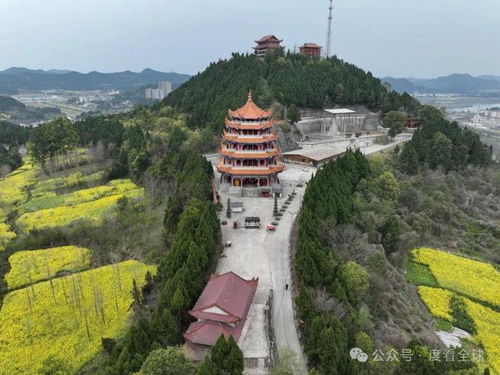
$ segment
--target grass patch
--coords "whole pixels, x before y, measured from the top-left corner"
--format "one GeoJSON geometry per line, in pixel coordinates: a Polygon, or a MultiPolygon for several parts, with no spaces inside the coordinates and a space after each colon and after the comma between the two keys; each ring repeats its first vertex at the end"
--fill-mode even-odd
{"type": "Polygon", "coordinates": [[[453,330],[453,326],[451,322],[447,320],[440,318],[435,317],[435,325],[438,330],[450,332],[453,330]]]}
{"type": "Polygon", "coordinates": [[[415,284],[420,285],[424,285],[434,287],[438,287],[438,283],[430,270],[429,266],[419,263],[413,261],[409,261],[406,268],[407,272],[406,273],[406,280],[415,284]]]}

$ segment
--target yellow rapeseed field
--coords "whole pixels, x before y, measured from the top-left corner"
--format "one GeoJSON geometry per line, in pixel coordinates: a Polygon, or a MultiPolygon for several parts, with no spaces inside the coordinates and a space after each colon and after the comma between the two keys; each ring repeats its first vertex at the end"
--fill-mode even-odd
{"type": "Polygon", "coordinates": [[[76,271],[88,268],[90,265],[90,251],[84,248],[72,246],[59,247],[41,250],[21,251],[15,253],[9,257],[9,261],[11,268],[5,277],[9,289],[16,288],[52,278],[62,271],[76,271]]]}
{"type": "MultiPolygon", "coordinates": [[[[484,349],[486,354],[488,363],[495,371],[494,373],[500,374],[500,313],[478,303],[472,301],[467,298],[464,298],[467,313],[475,323],[476,331],[474,338],[484,349]]],[[[444,289],[424,286],[418,286],[418,293],[431,312],[435,317],[442,318],[452,322],[453,320],[449,306],[451,298],[454,293],[444,289]]]]}
{"type": "Polygon", "coordinates": [[[500,283],[500,272],[495,269],[492,265],[458,256],[441,251],[428,248],[419,248],[412,251],[415,260],[420,263],[427,264],[440,286],[457,292],[495,305],[500,306],[500,293],[498,292],[500,283]]]}
{"type": "Polygon", "coordinates": [[[8,225],[0,221],[0,251],[6,250],[5,249],[5,248],[10,241],[16,238],[16,233],[11,231],[8,225]]]}
{"type": "Polygon", "coordinates": [[[451,322],[452,318],[449,306],[450,299],[454,293],[444,289],[424,286],[418,286],[418,293],[421,298],[427,306],[432,315],[436,317],[441,318],[447,320],[451,322]]]}
{"type": "Polygon", "coordinates": [[[36,169],[32,163],[27,162],[21,167],[0,180],[0,208],[5,209],[4,216],[7,209],[17,204],[25,201],[27,197],[27,189],[36,182],[37,167],[36,169]]]}
{"type": "Polygon", "coordinates": [[[67,363],[72,373],[76,373],[80,367],[95,356],[101,349],[101,337],[118,337],[126,328],[131,311],[130,306],[132,302],[131,290],[133,278],[141,286],[144,282],[144,276],[147,271],[155,272],[155,267],[132,260],[115,265],[111,265],[39,283],[33,286],[13,291],[6,295],[0,313],[0,375],[35,375],[46,357],[53,356],[67,363]]]}
{"type": "Polygon", "coordinates": [[[488,361],[493,369],[495,374],[500,374],[500,313],[482,305],[464,298],[468,315],[472,318],[476,326],[477,332],[475,336],[483,347],[488,357],[488,361]]]}
{"type": "Polygon", "coordinates": [[[131,198],[138,198],[143,196],[144,190],[140,189],[130,190],[122,193],[109,196],[95,200],[69,206],[63,206],[26,213],[17,220],[16,224],[22,231],[26,233],[34,229],[41,229],[59,227],[68,225],[79,220],[86,220],[93,223],[99,223],[105,214],[110,212],[116,207],[116,203],[122,198],[126,197],[131,198]]]}
{"type": "Polygon", "coordinates": [[[74,173],[67,176],[60,177],[40,180],[36,184],[32,192],[32,197],[38,197],[42,195],[47,192],[53,192],[58,189],[67,188],[89,184],[94,184],[100,181],[104,178],[105,173],[101,171],[101,172],[94,173],[89,175],[86,175],[81,172],[74,173]]]}
{"type": "Polygon", "coordinates": [[[51,191],[39,193],[38,197],[30,199],[23,207],[22,212],[30,212],[63,206],[71,206],[82,203],[93,201],[108,196],[126,192],[137,189],[137,186],[129,179],[113,180],[106,185],[105,185],[79,190],[70,193],[57,195],[55,192],[51,191]]]}

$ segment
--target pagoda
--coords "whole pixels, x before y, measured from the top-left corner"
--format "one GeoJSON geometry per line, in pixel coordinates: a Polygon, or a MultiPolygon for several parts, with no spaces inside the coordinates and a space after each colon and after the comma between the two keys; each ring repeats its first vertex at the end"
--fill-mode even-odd
{"type": "Polygon", "coordinates": [[[217,168],[220,173],[220,188],[234,194],[242,195],[266,196],[273,193],[282,193],[278,174],[285,169],[284,165],[279,161],[281,153],[276,144],[277,136],[272,130],[276,122],[272,117],[272,111],[264,111],[254,103],[250,91],[246,105],[234,111],[229,110],[225,123],[217,168]]]}

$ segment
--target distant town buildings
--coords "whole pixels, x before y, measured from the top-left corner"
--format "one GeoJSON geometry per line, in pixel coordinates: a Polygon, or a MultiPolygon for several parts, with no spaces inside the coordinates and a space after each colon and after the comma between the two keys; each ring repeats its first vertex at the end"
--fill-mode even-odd
{"type": "Polygon", "coordinates": [[[311,57],[320,57],[321,53],[322,47],[314,43],[306,43],[302,46],[298,48],[301,54],[307,55],[311,57]]]}
{"type": "Polygon", "coordinates": [[[158,88],[149,88],[145,90],[145,95],[146,99],[157,100],[161,100],[166,97],[169,93],[173,91],[172,84],[171,82],[167,81],[163,81],[158,83],[158,88]]]}
{"type": "Polygon", "coordinates": [[[280,43],[284,40],[279,40],[276,36],[272,35],[267,35],[256,41],[257,45],[258,46],[254,47],[255,53],[258,57],[264,57],[268,52],[273,51],[280,50],[283,48],[280,43]]]}

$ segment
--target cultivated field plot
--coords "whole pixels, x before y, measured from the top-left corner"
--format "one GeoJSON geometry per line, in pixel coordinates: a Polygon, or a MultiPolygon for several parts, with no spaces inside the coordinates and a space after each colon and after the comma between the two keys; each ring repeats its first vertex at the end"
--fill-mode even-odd
{"type": "Polygon", "coordinates": [[[420,248],[412,251],[413,257],[416,262],[428,265],[432,273],[440,286],[495,305],[500,305],[500,293],[498,293],[500,282],[500,272],[495,269],[492,265],[428,248],[420,248]]]}
{"type": "Polygon", "coordinates": [[[84,248],[72,246],[59,247],[41,250],[25,251],[16,252],[8,258],[11,268],[5,277],[9,289],[17,288],[35,283],[41,280],[47,280],[56,276],[63,271],[77,271],[85,269],[90,266],[90,251],[84,248]]]}
{"type": "Polygon", "coordinates": [[[27,189],[36,182],[37,169],[29,162],[0,180],[0,209],[3,209],[5,215],[11,207],[26,200],[28,196],[27,189]]]}
{"type": "Polygon", "coordinates": [[[439,319],[443,319],[453,324],[456,323],[450,304],[453,295],[459,295],[463,297],[466,313],[473,320],[475,328],[474,340],[484,348],[489,364],[495,373],[500,373],[500,326],[499,299],[500,273],[490,264],[472,260],[429,248],[422,248],[411,251],[417,264],[427,265],[432,275],[431,279],[424,271],[424,267],[409,267],[408,272],[412,274],[407,279],[418,284],[417,280],[421,280],[418,292],[420,296],[429,309],[432,315],[439,319]],[[437,281],[436,288],[424,285],[432,283],[432,277],[437,281]]]}
{"type": "Polygon", "coordinates": [[[132,301],[131,289],[134,278],[141,287],[144,283],[144,277],[147,271],[154,273],[156,268],[134,260],[130,260],[115,265],[111,265],[43,282],[11,292],[5,297],[0,314],[0,375],[35,374],[45,359],[52,356],[66,363],[73,374],[101,350],[101,337],[118,337],[128,325],[128,318],[132,312],[130,308],[132,301]]]}
{"type": "Polygon", "coordinates": [[[39,193],[39,196],[31,199],[24,205],[23,210],[26,212],[32,212],[52,208],[63,206],[72,206],[78,204],[93,201],[108,196],[131,191],[137,189],[137,187],[130,179],[124,179],[120,180],[114,180],[105,185],[79,190],[65,194],[57,194],[53,191],[48,191],[43,193],[39,193]]]}
{"type": "Polygon", "coordinates": [[[69,189],[75,187],[95,185],[104,179],[105,173],[102,171],[86,175],[81,172],[74,173],[67,176],[52,178],[38,181],[34,187],[32,192],[32,196],[36,198],[48,192],[55,192],[61,189],[69,189]]]}
{"type": "Polygon", "coordinates": [[[16,238],[16,233],[11,231],[8,225],[0,221],[0,251],[6,250],[5,249],[5,248],[10,241],[16,238]]]}
{"type": "MultiPolygon", "coordinates": [[[[98,224],[105,215],[114,209],[118,201],[123,198],[139,198],[143,196],[144,190],[138,187],[130,181],[114,186],[105,186],[103,190],[99,187],[75,192],[71,194],[71,200],[66,201],[70,204],[47,209],[40,210],[23,214],[16,222],[17,227],[26,234],[32,230],[61,227],[69,225],[76,221],[85,220],[89,222],[98,224]],[[101,198],[96,198],[100,194],[112,194],[101,198]],[[83,199],[84,203],[77,203],[83,199]]],[[[51,203],[53,199],[58,200],[57,196],[47,198],[51,203]]]]}

